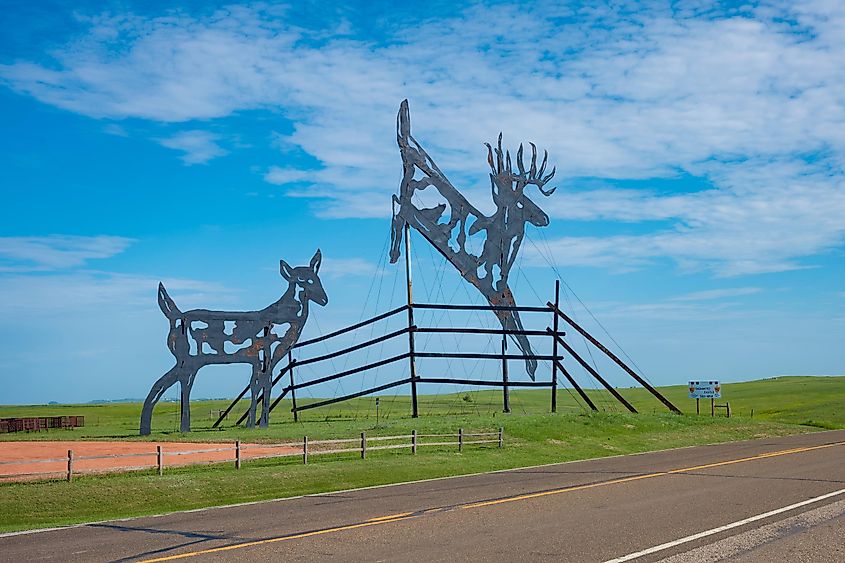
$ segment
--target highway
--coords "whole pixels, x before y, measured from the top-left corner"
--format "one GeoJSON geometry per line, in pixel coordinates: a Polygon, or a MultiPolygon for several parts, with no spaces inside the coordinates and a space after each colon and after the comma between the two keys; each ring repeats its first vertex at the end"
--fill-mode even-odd
{"type": "Polygon", "coordinates": [[[582,461],[517,470],[334,493],[0,537],[0,558],[4,561],[186,561],[211,560],[470,561],[723,561],[845,561],[845,430],[582,461]]]}

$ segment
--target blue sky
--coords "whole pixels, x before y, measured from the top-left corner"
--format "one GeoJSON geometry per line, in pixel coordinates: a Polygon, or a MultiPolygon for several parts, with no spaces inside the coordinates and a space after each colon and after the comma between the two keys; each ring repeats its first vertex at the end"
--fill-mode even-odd
{"type": "MultiPolygon", "coordinates": [[[[327,309],[314,308],[306,333],[316,335],[401,303],[401,268],[384,264],[391,205],[402,172],[393,128],[398,104],[409,97],[415,134],[444,171],[481,209],[491,209],[483,143],[503,131],[508,146],[531,140],[547,150],[557,171],[555,195],[538,201],[553,219],[546,229],[529,228],[514,285],[520,304],[549,299],[557,271],[590,312],[570,294],[571,312],[603,336],[595,316],[655,384],[702,378],[741,380],[782,374],[845,374],[845,172],[845,7],[838,1],[770,3],[652,2],[623,3],[413,3],[397,8],[385,2],[260,4],[116,2],[6,2],[0,16],[0,184],[3,204],[0,208],[0,404],[145,396],[150,384],[173,363],[164,343],[167,325],[156,304],[155,289],[161,279],[182,308],[256,309],[276,300],[283,290],[277,260],[304,265],[318,246],[324,253],[323,283],[331,299],[327,309]]],[[[419,300],[443,298],[479,302],[420,240],[413,241],[419,300]]],[[[247,383],[247,370],[206,367],[194,388],[197,396],[229,396],[247,383]]],[[[322,393],[359,390],[357,381],[322,393]]],[[[445,349],[449,343],[433,340],[431,349],[445,349]]],[[[381,371],[371,381],[396,375],[381,371]]]]}

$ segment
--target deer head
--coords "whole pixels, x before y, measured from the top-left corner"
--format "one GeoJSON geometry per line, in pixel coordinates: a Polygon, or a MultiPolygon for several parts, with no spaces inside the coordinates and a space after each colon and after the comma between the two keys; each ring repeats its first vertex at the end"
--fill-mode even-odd
{"type": "Polygon", "coordinates": [[[549,218],[547,214],[523,193],[527,185],[535,185],[544,196],[551,196],[557,188],[545,190],[544,186],[555,176],[556,168],[552,169],[550,173],[545,174],[549,154],[544,150],[543,159],[538,169],[537,162],[537,149],[533,143],[529,143],[532,149],[531,164],[526,171],[523,159],[524,146],[520,144],[517,154],[517,171],[514,171],[510,153],[502,150],[502,135],[500,132],[495,150],[489,143],[485,143],[488,149],[488,161],[491,171],[491,187],[494,201],[499,209],[506,209],[515,215],[519,214],[523,220],[530,222],[535,226],[542,227],[549,224],[549,218]]]}
{"type": "Polygon", "coordinates": [[[293,285],[300,289],[300,295],[304,297],[306,301],[313,301],[319,305],[324,306],[328,303],[328,298],[325,292],[318,275],[322,259],[320,250],[318,249],[310,262],[309,266],[292,267],[283,260],[280,260],[280,272],[283,278],[293,285]]]}

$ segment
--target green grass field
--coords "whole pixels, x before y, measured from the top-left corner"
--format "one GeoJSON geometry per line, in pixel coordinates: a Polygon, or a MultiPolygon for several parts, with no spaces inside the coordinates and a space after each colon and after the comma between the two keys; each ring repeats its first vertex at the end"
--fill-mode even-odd
{"type": "MultiPolygon", "coordinates": [[[[366,398],[303,412],[300,422],[294,423],[287,404],[274,411],[269,430],[250,430],[232,427],[234,417],[223,430],[210,429],[216,413],[226,405],[218,400],[192,404],[195,432],[185,435],[175,431],[177,404],[162,404],[155,410],[153,435],[148,439],[207,441],[235,440],[262,441],[308,438],[352,437],[363,431],[372,436],[408,433],[413,428],[422,433],[469,431],[505,427],[505,449],[474,445],[460,454],[449,448],[423,450],[415,457],[404,451],[374,452],[362,461],[355,454],[319,457],[305,467],[295,459],[250,461],[238,472],[230,464],[169,469],[162,478],[147,472],[105,476],[85,476],[68,483],[62,481],[0,484],[0,532],[139,515],[372,485],[668,448],[845,427],[845,377],[785,377],[776,379],[723,385],[723,400],[731,402],[733,418],[709,417],[709,403],[702,402],[703,417],[668,415],[662,405],[641,389],[622,389],[622,393],[640,410],[639,416],[612,408],[604,393],[591,392],[596,403],[609,409],[598,413],[583,412],[565,390],[559,393],[559,413],[548,414],[549,392],[521,391],[512,393],[512,414],[501,414],[501,391],[488,391],[420,398],[421,418],[411,419],[408,397],[381,397],[379,421],[375,419],[374,399],[366,398]]],[[[3,440],[64,439],[137,439],[138,403],[100,405],[0,406],[0,417],[74,414],[87,416],[85,429],[0,435],[3,440]]],[[[686,387],[662,387],[662,391],[686,413],[694,412],[694,402],[686,398],[686,387]]]]}

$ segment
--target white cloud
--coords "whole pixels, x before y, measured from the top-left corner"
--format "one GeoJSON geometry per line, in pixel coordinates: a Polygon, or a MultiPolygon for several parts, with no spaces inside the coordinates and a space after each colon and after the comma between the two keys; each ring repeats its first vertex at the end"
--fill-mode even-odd
{"type": "MultiPolygon", "coordinates": [[[[69,315],[100,308],[115,315],[125,315],[132,311],[145,310],[157,310],[156,295],[159,279],[145,276],[119,274],[108,272],[82,271],[66,274],[34,275],[7,275],[0,277],[0,313],[16,318],[34,315],[65,318],[69,315]]],[[[224,304],[233,302],[235,293],[220,284],[202,281],[173,278],[166,278],[161,280],[183,310],[212,303],[224,304]]]]}
{"type": "Polygon", "coordinates": [[[377,269],[376,265],[371,262],[361,258],[327,258],[323,260],[320,271],[320,276],[329,279],[337,279],[347,277],[371,277],[376,275],[377,269]]]}
{"type": "MultiPolygon", "coordinates": [[[[162,17],[106,16],[92,19],[90,32],[54,53],[54,65],[22,61],[0,66],[0,78],[11,87],[51,104],[97,118],[141,118],[167,122],[214,119],[248,109],[281,108],[293,122],[293,132],[274,141],[304,151],[320,164],[308,177],[288,168],[272,168],[264,178],[278,184],[310,179],[310,187],[289,194],[317,199],[320,215],[335,217],[386,217],[400,173],[394,139],[396,105],[404,96],[411,99],[415,133],[458,186],[477,189],[485,184],[483,142],[503,130],[510,145],[530,138],[549,151],[562,189],[543,203],[558,220],[663,221],[640,236],[570,237],[552,242],[563,263],[632,269],[665,257],[688,269],[706,269],[725,276],[803,268],[801,259],[843,245],[845,115],[845,4],[819,0],[718,11],[705,2],[678,9],[661,3],[572,8],[552,5],[472,7],[454,17],[436,18],[395,29],[382,43],[354,38],[344,20],[342,36],[293,26],[286,15],[251,7],[232,7],[202,18],[175,12],[162,17]],[[674,178],[680,175],[703,177],[712,187],[702,192],[668,195],[656,190],[578,190],[579,178],[626,179],[674,178]],[[490,22],[508,22],[507,33],[491,33],[490,22]]],[[[193,130],[197,137],[169,139],[169,146],[186,152],[185,162],[205,162],[224,153],[210,134],[193,130]]]]}
{"type": "Polygon", "coordinates": [[[669,301],[707,301],[755,294],[760,292],[762,288],[754,287],[741,287],[739,288],[729,288],[705,290],[694,292],[674,297],[669,301]]]}
{"type": "Polygon", "coordinates": [[[314,175],[308,171],[287,168],[283,168],[276,166],[272,166],[264,176],[264,180],[271,184],[282,185],[311,179],[314,175]]]}
{"type": "Polygon", "coordinates": [[[168,138],[157,139],[159,143],[168,148],[180,151],[184,153],[180,158],[188,165],[199,164],[203,164],[208,162],[213,159],[224,155],[228,152],[217,144],[218,136],[206,131],[198,130],[182,131],[168,138]]]}
{"type": "Polygon", "coordinates": [[[122,252],[134,241],[128,238],[115,236],[83,236],[53,235],[40,237],[0,237],[0,272],[44,271],[65,269],[81,266],[92,260],[109,258],[122,252]]]}
{"type": "Polygon", "coordinates": [[[123,137],[128,137],[129,135],[125,128],[120,125],[115,123],[111,123],[103,127],[103,132],[111,135],[123,137]]]}

